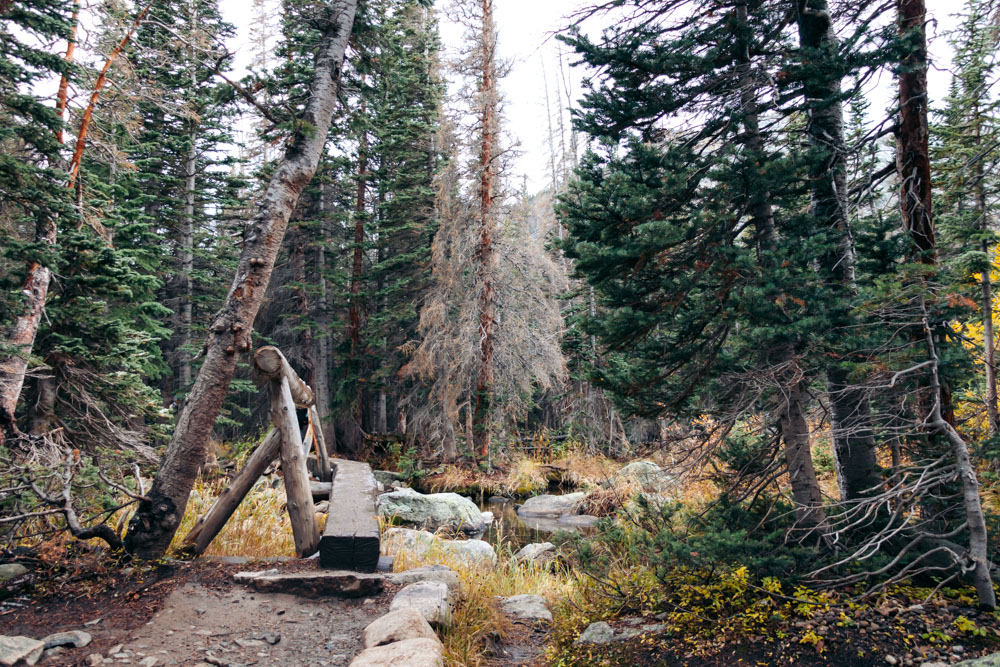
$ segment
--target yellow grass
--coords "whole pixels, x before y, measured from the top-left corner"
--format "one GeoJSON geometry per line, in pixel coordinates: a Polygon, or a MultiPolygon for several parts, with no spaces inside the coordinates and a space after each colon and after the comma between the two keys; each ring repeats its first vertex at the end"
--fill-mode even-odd
{"type": "MultiPolygon", "coordinates": [[[[285,506],[286,500],[284,487],[274,475],[258,481],[245,498],[207,549],[205,555],[226,556],[241,556],[252,558],[295,556],[294,544],[290,521],[285,506]]],[[[172,550],[178,548],[199,517],[205,513],[225,487],[227,482],[225,478],[208,481],[199,476],[191,495],[184,517],[171,545],[172,550]]],[[[326,514],[316,514],[320,531],[325,524],[326,514]]]]}
{"type": "Polygon", "coordinates": [[[488,656],[483,653],[490,636],[505,637],[510,630],[509,620],[500,611],[495,597],[523,594],[545,595],[552,609],[564,598],[573,594],[575,577],[560,566],[548,569],[514,561],[511,549],[502,547],[498,552],[497,567],[474,566],[434,548],[422,556],[406,550],[394,554],[394,570],[399,571],[432,564],[446,565],[457,572],[462,585],[463,597],[455,606],[450,626],[442,631],[446,664],[457,666],[475,666],[488,664],[488,656]]]}

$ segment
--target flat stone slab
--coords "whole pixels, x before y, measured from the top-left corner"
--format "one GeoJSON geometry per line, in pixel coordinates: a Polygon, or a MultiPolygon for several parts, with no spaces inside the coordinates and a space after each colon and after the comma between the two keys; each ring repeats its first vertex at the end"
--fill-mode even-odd
{"type": "Polygon", "coordinates": [[[269,571],[258,573],[239,573],[233,577],[239,583],[244,583],[261,592],[284,593],[297,595],[308,598],[337,597],[355,598],[371,596],[381,592],[384,584],[384,575],[372,573],[364,573],[348,571],[331,570],[280,574],[269,571]]]}
{"type": "Polygon", "coordinates": [[[45,646],[43,642],[25,636],[8,636],[0,635],[0,665],[10,667],[23,660],[29,665],[34,665],[41,657],[45,646]]]}
{"type": "Polygon", "coordinates": [[[370,648],[407,640],[421,638],[433,640],[440,643],[440,641],[428,622],[418,610],[411,608],[403,608],[391,612],[375,620],[363,630],[363,641],[365,648],[370,648]]]}
{"type": "Polygon", "coordinates": [[[503,612],[514,621],[532,624],[551,624],[553,620],[552,612],[548,609],[547,601],[543,596],[523,594],[506,597],[497,597],[503,612]]]}
{"type": "Polygon", "coordinates": [[[441,667],[443,663],[443,651],[440,641],[423,638],[406,640],[372,648],[366,649],[350,663],[350,667],[441,667]]]}
{"type": "Polygon", "coordinates": [[[405,609],[413,609],[417,611],[432,625],[445,626],[450,623],[452,611],[452,600],[451,595],[446,584],[436,581],[420,581],[406,586],[397,593],[390,604],[390,612],[405,609]]]}
{"type": "Polygon", "coordinates": [[[574,642],[576,644],[605,644],[614,641],[615,637],[615,631],[607,622],[596,622],[589,625],[574,642]]]}

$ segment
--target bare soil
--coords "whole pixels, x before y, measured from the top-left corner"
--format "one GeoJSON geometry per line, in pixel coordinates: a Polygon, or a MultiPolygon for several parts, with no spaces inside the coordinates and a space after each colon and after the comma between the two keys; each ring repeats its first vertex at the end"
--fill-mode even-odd
{"type": "Polygon", "coordinates": [[[42,659],[45,665],[88,665],[93,653],[102,656],[102,664],[137,665],[149,656],[157,658],[157,665],[276,665],[301,666],[346,665],[361,651],[361,632],[367,624],[387,611],[393,592],[389,586],[381,594],[369,598],[308,600],[284,594],[261,593],[234,583],[231,576],[238,571],[278,568],[283,571],[316,568],[315,561],[259,562],[247,564],[229,564],[203,560],[190,563],[169,562],[157,565],[110,568],[86,560],[58,570],[37,569],[7,588],[0,600],[0,634],[41,638],[50,633],[81,629],[93,635],[93,642],[85,648],[68,649],[42,659]]]}

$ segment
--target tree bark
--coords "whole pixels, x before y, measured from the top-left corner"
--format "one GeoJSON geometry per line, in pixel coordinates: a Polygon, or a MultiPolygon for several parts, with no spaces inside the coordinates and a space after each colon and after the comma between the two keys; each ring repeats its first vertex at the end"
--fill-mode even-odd
{"type": "Polygon", "coordinates": [[[185,200],[184,213],[180,238],[180,278],[181,285],[180,334],[178,344],[178,389],[182,391],[190,385],[192,374],[190,347],[192,343],[193,311],[193,252],[197,151],[196,141],[198,132],[192,127],[189,137],[190,145],[185,165],[185,200]]]}
{"type": "Polygon", "coordinates": [[[801,535],[800,540],[805,540],[814,535],[823,540],[828,532],[825,513],[822,504],[822,498],[811,456],[810,433],[803,409],[804,397],[803,380],[790,383],[784,390],[784,400],[779,412],[779,421],[785,448],[785,454],[796,513],[795,531],[801,535]]]}
{"type": "MultiPolygon", "coordinates": [[[[321,239],[316,251],[316,270],[319,293],[316,311],[317,332],[312,338],[313,344],[313,382],[312,387],[316,396],[317,427],[322,434],[328,448],[335,445],[334,425],[329,418],[331,398],[329,386],[330,380],[331,354],[330,334],[331,326],[329,289],[326,278],[326,251],[327,232],[325,187],[320,187],[319,203],[321,239]]],[[[332,454],[334,449],[328,449],[328,453],[332,454]]]]}
{"type": "Polygon", "coordinates": [[[934,403],[929,416],[929,426],[944,435],[950,446],[962,488],[962,502],[969,533],[969,557],[973,582],[976,589],[980,607],[991,610],[996,608],[996,598],[990,570],[989,548],[986,521],[982,507],[976,470],[972,463],[967,445],[955,428],[942,416],[939,365],[933,330],[928,317],[925,301],[921,299],[923,318],[923,331],[931,364],[931,387],[933,391],[934,403]]]}
{"type": "Polygon", "coordinates": [[[475,390],[472,432],[476,456],[483,461],[489,457],[491,440],[490,423],[490,402],[493,380],[493,368],[495,312],[493,237],[495,233],[494,191],[496,184],[496,168],[494,164],[495,132],[497,105],[494,77],[494,33],[492,9],[492,0],[482,0],[483,17],[481,43],[482,53],[480,94],[482,99],[479,168],[480,225],[478,246],[475,254],[479,297],[479,364],[475,390]]]}
{"type": "Polygon", "coordinates": [[[275,169],[258,211],[249,226],[233,283],[222,308],[212,323],[205,347],[204,360],[181,414],[171,442],[146,500],[140,504],[130,524],[125,543],[131,553],[142,558],[157,558],[165,552],[183,516],[192,486],[205,455],[205,448],[235,370],[239,353],[250,350],[252,325],[264,295],[292,212],[302,191],[314,174],[321,156],[337,99],[340,72],[357,8],[357,0],[332,0],[318,47],[310,96],[301,119],[304,128],[293,136],[284,156],[275,169]]]}
{"type": "Polygon", "coordinates": [[[275,428],[280,434],[280,456],[286,496],[286,505],[292,528],[296,554],[300,557],[308,557],[318,550],[319,534],[315,521],[313,498],[306,465],[307,453],[302,441],[290,387],[290,377],[282,372],[280,379],[271,379],[268,384],[271,418],[275,428]]]}
{"type": "MultiPolygon", "coordinates": [[[[808,114],[807,132],[811,145],[823,157],[810,167],[811,213],[835,235],[836,246],[821,259],[821,265],[831,281],[838,283],[845,298],[856,293],[855,254],[848,212],[846,171],[844,161],[847,149],[844,137],[841,74],[833,63],[826,63],[825,75],[812,75],[803,82],[803,94],[808,114]]],[[[842,500],[854,499],[871,492],[878,483],[874,433],[871,427],[870,403],[866,392],[850,382],[846,370],[835,362],[827,368],[827,394],[830,401],[833,448],[842,500]]],[[[803,59],[815,64],[830,59],[839,62],[839,44],[826,0],[796,0],[798,32],[803,59]]],[[[845,307],[839,305],[835,311],[845,324],[850,324],[845,307]]]]}

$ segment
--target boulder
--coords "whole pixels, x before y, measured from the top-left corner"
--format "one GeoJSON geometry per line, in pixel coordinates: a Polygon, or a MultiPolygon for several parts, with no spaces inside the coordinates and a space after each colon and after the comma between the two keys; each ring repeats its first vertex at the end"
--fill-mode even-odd
{"type": "Polygon", "coordinates": [[[309,598],[334,597],[354,598],[372,596],[382,591],[384,579],[384,575],[335,570],[311,570],[299,572],[282,574],[273,574],[268,572],[256,573],[239,573],[233,577],[239,583],[244,583],[262,592],[287,593],[309,598]]]}
{"type": "Polygon", "coordinates": [[[484,566],[492,567],[496,565],[497,555],[493,546],[481,539],[471,539],[469,540],[440,540],[442,550],[453,561],[473,567],[484,566]]]}
{"type": "Polygon", "coordinates": [[[377,619],[368,625],[363,632],[363,641],[365,649],[410,639],[425,638],[441,643],[436,634],[422,614],[414,608],[401,608],[377,619]]]}
{"type": "Polygon", "coordinates": [[[481,516],[484,526],[484,528],[490,526],[494,521],[495,516],[493,512],[489,511],[481,511],[481,516]]]}
{"type": "Polygon", "coordinates": [[[406,609],[413,609],[420,613],[428,623],[438,626],[445,626],[450,622],[452,610],[452,598],[447,586],[443,583],[434,581],[421,581],[405,586],[395,595],[390,605],[390,612],[406,609]]]}
{"type": "Polygon", "coordinates": [[[527,500],[517,510],[518,516],[537,517],[558,517],[566,515],[578,514],[583,504],[585,492],[576,492],[563,495],[538,495],[527,500]]]}
{"type": "Polygon", "coordinates": [[[350,663],[350,667],[385,667],[390,665],[394,667],[441,667],[443,663],[443,650],[440,641],[423,638],[405,640],[367,649],[362,652],[350,663]]]}
{"type": "Polygon", "coordinates": [[[655,463],[651,461],[636,461],[628,464],[614,474],[603,485],[610,488],[620,483],[634,483],[639,485],[644,492],[658,494],[669,492],[677,487],[677,478],[663,470],[655,463]]]}
{"type": "Polygon", "coordinates": [[[383,470],[374,470],[373,475],[377,481],[387,487],[391,487],[394,482],[403,482],[407,478],[401,473],[383,470]]]}
{"type": "Polygon", "coordinates": [[[461,583],[456,572],[443,565],[430,565],[395,573],[386,574],[386,580],[390,583],[402,586],[421,581],[438,581],[445,584],[453,598],[458,598],[461,594],[461,583]]]}
{"type": "Polygon", "coordinates": [[[514,555],[515,561],[540,565],[545,565],[553,561],[556,556],[556,548],[554,544],[550,542],[545,542],[541,543],[534,543],[526,545],[514,555]]]}
{"type": "Polygon", "coordinates": [[[1000,653],[994,653],[989,655],[962,661],[954,665],[954,667],[1000,667],[1000,653]]]}
{"type": "Polygon", "coordinates": [[[13,666],[22,660],[29,665],[35,665],[41,657],[45,647],[43,642],[25,636],[6,636],[0,635],[0,665],[13,666]]]}
{"type": "Polygon", "coordinates": [[[606,644],[612,642],[615,637],[614,629],[608,624],[604,622],[595,622],[588,626],[574,643],[579,644],[606,644]]]}
{"type": "Polygon", "coordinates": [[[92,638],[90,634],[84,631],[74,630],[76,631],[61,632],[48,635],[42,639],[45,649],[49,649],[62,646],[71,646],[75,648],[81,648],[86,646],[91,642],[92,638]]]}
{"type": "Polygon", "coordinates": [[[0,581],[3,581],[16,578],[24,575],[28,573],[28,569],[24,565],[17,563],[9,563],[5,564],[0,564],[0,581]]]}
{"type": "Polygon", "coordinates": [[[479,533],[485,528],[481,511],[471,500],[456,493],[445,493],[425,494],[406,488],[383,494],[378,497],[378,514],[384,517],[393,517],[397,520],[429,530],[443,529],[455,532],[479,533]]]}
{"type": "Polygon", "coordinates": [[[389,556],[402,551],[409,552],[419,556],[423,555],[430,551],[439,540],[429,531],[398,527],[393,527],[385,530],[382,534],[382,545],[389,556]]]}
{"type": "Polygon", "coordinates": [[[552,613],[548,608],[546,599],[542,596],[522,594],[508,597],[498,597],[502,611],[515,622],[523,622],[531,624],[551,624],[553,619],[552,613]]]}
{"type": "Polygon", "coordinates": [[[400,552],[408,552],[420,558],[440,556],[444,559],[471,566],[486,565],[490,566],[495,565],[497,558],[496,553],[492,546],[483,540],[472,539],[468,540],[451,540],[439,538],[427,531],[402,528],[390,528],[382,534],[382,543],[388,555],[394,555],[400,552]]]}

